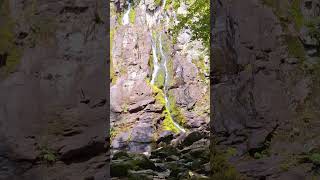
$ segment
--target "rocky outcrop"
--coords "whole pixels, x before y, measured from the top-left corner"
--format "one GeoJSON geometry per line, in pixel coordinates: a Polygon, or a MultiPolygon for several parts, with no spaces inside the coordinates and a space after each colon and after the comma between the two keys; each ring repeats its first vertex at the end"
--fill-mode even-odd
{"type": "Polygon", "coordinates": [[[106,173],[107,161],[105,143],[105,132],[107,128],[106,95],[106,73],[105,60],[107,56],[105,39],[107,38],[105,30],[107,19],[105,5],[97,1],[74,2],[66,1],[55,2],[51,1],[1,1],[1,13],[4,8],[8,12],[1,15],[1,28],[0,43],[0,55],[5,51],[8,57],[1,56],[1,61],[7,63],[1,63],[0,69],[1,73],[0,88],[0,122],[1,126],[0,133],[1,140],[0,157],[0,179],[66,179],[106,179],[106,173]],[[9,25],[13,22],[13,27],[9,25]]]}
{"type": "Polygon", "coordinates": [[[319,68],[319,57],[310,51],[315,52],[316,47],[310,45],[312,37],[310,35],[309,21],[319,16],[319,1],[307,1],[303,0],[289,1],[278,1],[266,0],[262,1],[250,0],[245,2],[235,1],[216,1],[215,5],[214,26],[213,32],[214,36],[212,49],[213,55],[212,83],[213,101],[212,107],[214,118],[211,122],[213,136],[212,155],[212,162],[213,174],[230,176],[230,169],[219,169],[222,156],[227,161],[223,162],[235,167],[245,179],[303,179],[317,178],[317,166],[315,158],[318,153],[319,144],[316,139],[319,135],[318,131],[317,118],[319,114],[318,93],[319,80],[318,76],[319,68]]]}
{"type": "Polygon", "coordinates": [[[177,135],[175,138],[181,140],[178,142],[174,142],[174,140],[170,139],[159,138],[157,142],[157,147],[151,150],[151,154],[148,157],[142,154],[138,154],[125,151],[120,151],[113,154],[111,166],[110,165],[112,179],[140,178],[153,180],[154,179],[209,179],[208,174],[210,173],[209,156],[209,146],[208,141],[209,131],[202,128],[200,128],[190,133],[177,135]]]}

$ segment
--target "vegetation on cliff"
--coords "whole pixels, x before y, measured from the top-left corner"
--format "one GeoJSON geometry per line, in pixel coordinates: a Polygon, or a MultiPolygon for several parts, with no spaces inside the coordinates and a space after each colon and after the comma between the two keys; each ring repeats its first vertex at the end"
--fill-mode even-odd
{"type": "Polygon", "coordinates": [[[10,1],[5,0],[0,3],[0,53],[3,57],[2,61],[6,61],[4,62],[0,62],[0,64],[4,64],[4,71],[1,72],[6,74],[9,73],[14,70],[14,69],[19,62],[21,56],[21,52],[15,43],[15,39],[14,28],[15,24],[14,20],[10,17],[9,2],[10,1]]]}
{"type": "MultiPolygon", "coordinates": [[[[179,15],[178,18],[179,23],[173,28],[173,35],[175,38],[179,34],[181,30],[187,27],[191,29],[193,35],[192,37],[193,41],[195,39],[201,40],[208,49],[210,48],[210,1],[208,0],[187,0],[184,2],[188,5],[188,9],[186,14],[184,15],[179,15]]],[[[181,3],[181,1],[174,1],[173,4],[174,8],[180,7],[181,3]]]]}

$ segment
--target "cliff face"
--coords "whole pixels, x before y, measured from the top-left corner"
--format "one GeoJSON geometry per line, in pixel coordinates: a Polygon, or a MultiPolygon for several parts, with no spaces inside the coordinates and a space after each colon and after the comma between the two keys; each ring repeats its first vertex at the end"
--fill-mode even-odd
{"type": "Polygon", "coordinates": [[[111,176],[125,176],[147,178],[178,178],[182,179],[189,175],[187,170],[196,171],[193,173],[208,174],[208,169],[200,169],[200,165],[208,165],[208,146],[209,142],[208,138],[209,106],[208,62],[209,56],[206,49],[201,41],[191,39],[192,33],[186,29],[182,29],[177,35],[173,35],[173,30],[176,25],[180,15],[188,11],[186,5],[182,4],[176,5],[175,1],[117,1],[111,2],[111,82],[110,86],[111,114],[111,147],[113,159],[111,166],[111,176]],[[131,152],[144,154],[150,159],[150,167],[132,167],[137,157],[131,152]],[[142,171],[146,168],[154,170],[151,172],[142,171]],[[201,153],[191,153],[195,148],[201,153]],[[130,155],[123,155],[125,150],[130,155]],[[194,142],[198,144],[190,147],[194,142]],[[194,158],[195,154],[200,156],[194,158]]]}
{"type": "Polygon", "coordinates": [[[0,179],[35,179],[82,179],[86,178],[105,179],[106,172],[105,141],[106,120],[107,116],[106,107],[106,73],[104,68],[106,57],[106,24],[107,20],[105,4],[100,4],[100,1],[84,1],[80,2],[60,1],[10,1],[1,1],[0,59],[0,70],[1,74],[0,87],[0,137],[1,141],[0,152],[0,179]]]}
{"type": "Polygon", "coordinates": [[[227,171],[234,168],[247,179],[302,179],[319,178],[316,174],[319,161],[319,103],[319,61],[319,40],[316,35],[319,31],[318,23],[320,1],[314,0],[272,1],[274,0],[222,1],[217,0],[214,5],[215,12],[213,34],[213,67],[212,71],[213,79],[212,91],[213,98],[212,107],[214,118],[211,122],[213,141],[211,149],[212,155],[211,160],[213,173],[226,177],[231,174],[236,175],[233,170],[227,171]],[[224,170],[218,168],[223,164],[229,167],[224,170]]]}

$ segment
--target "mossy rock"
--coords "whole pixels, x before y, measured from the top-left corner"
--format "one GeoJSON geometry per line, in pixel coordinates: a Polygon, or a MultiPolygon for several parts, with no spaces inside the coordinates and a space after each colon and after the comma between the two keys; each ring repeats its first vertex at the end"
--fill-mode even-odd
{"type": "Polygon", "coordinates": [[[168,100],[170,105],[169,110],[173,119],[174,119],[174,121],[178,123],[182,126],[184,126],[186,122],[186,119],[182,112],[181,108],[176,105],[176,101],[174,96],[173,93],[168,93],[168,100]]]}
{"type": "Polygon", "coordinates": [[[133,171],[130,170],[129,172],[128,179],[131,180],[153,180],[153,176],[157,174],[155,172],[151,170],[147,170],[133,171]]]}
{"type": "Polygon", "coordinates": [[[116,155],[118,159],[112,160],[110,165],[111,175],[113,177],[127,177],[129,173],[130,170],[136,171],[141,170],[150,169],[154,170],[156,167],[152,161],[148,159],[145,155],[141,154],[127,153],[121,152],[120,154],[116,155]]]}
{"type": "Polygon", "coordinates": [[[135,23],[136,13],[136,11],[133,7],[130,11],[129,16],[130,23],[133,24],[135,23]]]}
{"type": "Polygon", "coordinates": [[[162,89],[164,87],[165,79],[165,74],[163,70],[162,70],[158,71],[158,72],[157,76],[155,80],[155,86],[156,86],[160,89],[162,89]]]}
{"type": "Polygon", "coordinates": [[[118,152],[117,152],[114,154],[112,159],[114,160],[123,159],[128,159],[130,157],[128,153],[129,152],[124,151],[120,151],[118,152]]]}
{"type": "Polygon", "coordinates": [[[177,148],[170,146],[164,146],[166,147],[162,147],[151,152],[151,154],[150,158],[159,158],[161,159],[167,157],[171,155],[177,155],[180,153],[177,150],[177,148]]]}
{"type": "Polygon", "coordinates": [[[124,177],[128,176],[129,170],[133,170],[138,169],[138,167],[130,161],[116,160],[112,160],[110,167],[111,176],[114,177],[124,177]]]}
{"type": "Polygon", "coordinates": [[[7,0],[3,0],[1,4],[0,11],[0,55],[7,54],[7,56],[5,60],[5,66],[2,67],[0,72],[6,74],[7,74],[14,71],[17,65],[20,61],[20,60],[22,53],[15,43],[15,39],[14,28],[15,24],[14,20],[10,17],[9,5],[9,1],[7,0]]]}

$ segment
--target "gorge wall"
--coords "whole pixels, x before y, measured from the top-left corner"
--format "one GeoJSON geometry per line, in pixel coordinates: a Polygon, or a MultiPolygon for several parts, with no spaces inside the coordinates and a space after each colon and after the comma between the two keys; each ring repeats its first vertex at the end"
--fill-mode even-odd
{"type": "Polygon", "coordinates": [[[71,1],[65,0],[55,1],[45,0],[41,1],[33,0],[2,0],[0,4],[0,135],[1,142],[0,147],[0,180],[49,180],[60,179],[69,180],[90,179],[105,180],[106,176],[108,163],[105,154],[105,135],[107,127],[106,79],[106,66],[107,50],[106,41],[107,5],[99,1],[71,1]]]}
{"type": "Polygon", "coordinates": [[[211,159],[213,174],[216,179],[292,179],[319,179],[318,170],[320,150],[319,133],[319,97],[319,66],[319,39],[316,38],[319,26],[320,4],[319,0],[307,0],[277,1],[271,0],[223,1],[217,0],[214,4],[214,13],[212,19],[213,23],[212,56],[212,111],[214,117],[211,122],[212,136],[211,159]]]}

